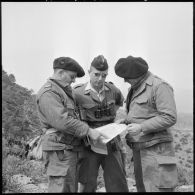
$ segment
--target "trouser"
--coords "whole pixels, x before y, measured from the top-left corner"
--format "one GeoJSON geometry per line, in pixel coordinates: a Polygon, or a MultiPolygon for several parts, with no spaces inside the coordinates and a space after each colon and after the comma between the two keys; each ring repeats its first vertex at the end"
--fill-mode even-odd
{"type": "MultiPolygon", "coordinates": [[[[172,144],[172,142],[166,142],[162,143],[159,143],[147,148],[142,149],[140,150],[141,158],[141,166],[143,178],[143,181],[146,192],[171,192],[173,191],[177,184],[177,172],[176,161],[174,151],[172,144]]],[[[134,166],[134,171],[135,175],[138,175],[138,169],[135,169],[136,166],[134,166]]],[[[133,156],[134,161],[134,165],[137,161],[136,156],[133,156]]],[[[141,188],[140,187],[137,181],[136,182],[137,189],[141,188]]]]}
{"type": "Polygon", "coordinates": [[[85,185],[84,186],[83,192],[95,192],[97,187],[97,181],[98,173],[100,165],[102,166],[104,172],[103,175],[105,183],[106,192],[128,192],[128,187],[123,166],[120,152],[118,151],[113,152],[106,155],[96,153],[90,150],[84,152],[87,153],[81,163],[79,171],[79,182],[85,185]]]}
{"type": "Polygon", "coordinates": [[[75,152],[67,150],[58,150],[56,151],[50,151],[44,152],[44,156],[46,172],[48,176],[48,184],[49,184],[48,188],[48,192],[77,192],[77,185],[78,181],[77,170],[78,152],[75,152]]]}

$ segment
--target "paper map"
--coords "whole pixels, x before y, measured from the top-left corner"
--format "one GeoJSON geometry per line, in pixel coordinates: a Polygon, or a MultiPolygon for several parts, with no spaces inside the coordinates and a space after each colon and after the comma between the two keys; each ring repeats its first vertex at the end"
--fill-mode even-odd
{"type": "Polygon", "coordinates": [[[104,140],[103,138],[102,143],[101,143],[97,141],[97,142],[90,140],[91,149],[95,152],[97,153],[104,154],[108,154],[107,148],[106,144],[115,137],[125,131],[127,126],[124,124],[122,124],[113,123],[100,127],[99,127],[95,129],[102,133],[109,138],[105,139],[104,140]]]}

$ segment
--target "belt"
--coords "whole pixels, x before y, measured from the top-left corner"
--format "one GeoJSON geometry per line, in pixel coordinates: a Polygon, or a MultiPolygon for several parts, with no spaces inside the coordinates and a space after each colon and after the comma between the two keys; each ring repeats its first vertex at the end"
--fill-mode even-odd
{"type": "Polygon", "coordinates": [[[141,159],[140,150],[135,150],[137,149],[133,148],[133,154],[134,166],[135,178],[137,190],[139,192],[146,192],[145,187],[143,181],[143,175],[142,170],[141,159]]]}

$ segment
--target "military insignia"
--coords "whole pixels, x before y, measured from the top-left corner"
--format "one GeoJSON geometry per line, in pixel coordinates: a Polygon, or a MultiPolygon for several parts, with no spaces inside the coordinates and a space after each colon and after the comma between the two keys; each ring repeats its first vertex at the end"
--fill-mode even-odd
{"type": "MultiPolygon", "coordinates": [[[[102,63],[104,63],[104,58],[101,54],[100,58],[101,56],[102,63]]],[[[103,65],[104,64],[101,64],[101,68],[103,65]]]]}
{"type": "Polygon", "coordinates": [[[51,88],[52,84],[51,86],[51,83],[47,83],[44,87],[45,88],[51,88]]]}
{"type": "Polygon", "coordinates": [[[60,64],[62,64],[62,65],[66,63],[63,61],[61,61],[60,64]]]}
{"type": "Polygon", "coordinates": [[[51,83],[47,83],[45,86],[47,89],[47,87],[51,87],[51,83]]]}

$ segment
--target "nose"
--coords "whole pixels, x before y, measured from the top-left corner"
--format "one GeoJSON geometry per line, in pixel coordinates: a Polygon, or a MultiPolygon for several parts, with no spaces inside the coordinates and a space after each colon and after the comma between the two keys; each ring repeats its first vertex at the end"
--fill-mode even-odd
{"type": "Polygon", "coordinates": [[[99,80],[103,80],[103,78],[101,74],[99,77],[99,80]]]}

